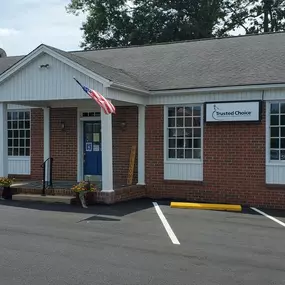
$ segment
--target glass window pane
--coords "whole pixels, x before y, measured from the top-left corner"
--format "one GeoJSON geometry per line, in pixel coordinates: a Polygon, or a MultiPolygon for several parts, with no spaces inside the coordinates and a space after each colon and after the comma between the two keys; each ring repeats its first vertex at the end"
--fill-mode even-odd
{"type": "Polygon", "coordinates": [[[24,156],[25,154],[25,148],[20,148],[19,154],[20,156],[24,156]]]}
{"type": "Polygon", "coordinates": [[[284,114],[285,114],[285,103],[281,103],[280,106],[280,112],[284,114]]]}
{"type": "Polygon", "coordinates": [[[30,138],[30,130],[26,130],[26,138],[30,138]]]}
{"type": "Polygon", "coordinates": [[[191,128],[186,128],[185,131],[185,137],[193,138],[192,137],[193,129],[191,128]]]}
{"type": "Polygon", "coordinates": [[[277,150],[270,150],[270,159],[273,160],[279,160],[279,151],[277,150]]]}
{"type": "Polygon", "coordinates": [[[201,148],[201,139],[194,139],[194,148],[201,148]]]}
{"type": "Polygon", "coordinates": [[[192,157],[192,149],[186,149],[185,152],[185,158],[187,159],[191,159],[192,157]]]}
{"type": "Polygon", "coordinates": [[[18,129],[18,122],[17,121],[13,121],[12,124],[12,128],[14,129],[18,129]]]}
{"type": "Polygon", "coordinates": [[[18,148],[14,148],[13,150],[13,154],[14,156],[18,156],[19,154],[18,148]]]}
{"type": "Polygon", "coordinates": [[[24,139],[20,139],[20,147],[24,147],[25,145],[25,140],[24,139]]]}
{"type": "Polygon", "coordinates": [[[24,138],[25,136],[25,131],[24,130],[20,130],[20,138],[24,138]]]}
{"type": "Polygon", "coordinates": [[[26,111],[28,112],[25,112],[25,118],[26,120],[30,120],[30,112],[26,111]]]}
{"type": "Polygon", "coordinates": [[[12,118],[13,120],[17,120],[18,118],[18,112],[13,112],[12,114],[12,118]]]}
{"type": "Polygon", "coordinates": [[[192,139],[185,139],[185,148],[192,148],[192,139]]]}
{"type": "Polygon", "coordinates": [[[174,117],[175,115],[175,107],[169,107],[168,110],[168,116],[170,117],[174,117]]]}
{"type": "Polygon", "coordinates": [[[275,139],[276,138],[270,140],[270,148],[279,148],[279,138],[275,139]]]}
{"type": "Polygon", "coordinates": [[[24,112],[19,112],[19,118],[20,120],[24,120],[24,112]]]}
{"type": "MultiPolygon", "coordinates": [[[[271,137],[279,137],[279,127],[272,127],[270,128],[271,132],[269,133],[271,133],[271,137]]],[[[285,128],[281,128],[284,129],[285,131],[285,128]]]]}
{"type": "Polygon", "coordinates": [[[26,147],[30,147],[30,139],[26,139],[26,147]]]}
{"type": "Polygon", "coordinates": [[[30,121],[25,121],[25,128],[28,129],[30,128],[30,121]]]}
{"type": "Polygon", "coordinates": [[[169,129],[169,133],[168,131],[169,134],[168,135],[171,139],[171,137],[175,137],[176,135],[176,130],[174,129],[169,129]]]}
{"type": "Polygon", "coordinates": [[[177,149],[177,158],[181,159],[184,158],[184,149],[177,149]]]}
{"type": "Polygon", "coordinates": [[[169,139],[169,148],[175,148],[176,146],[176,139],[169,139]]]}
{"type": "Polygon", "coordinates": [[[18,145],[18,139],[13,139],[13,144],[16,148],[18,145]]]}
{"type": "Polygon", "coordinates": [[[19,121],[19,129],[23,129],[24,127],[24,121],[19,121]]]}
{"type": "Polygon", "coordinates": [[[8,138],[12,138],[13,133],[12,132],[11,130],[8,130],[8,138]]]}
{"type": "Polygon", "coordinates": [[[271,115],[270,121],[270,125],[273,125],[271,126],[275,125],[279,125],[279,115],[271,115]]]}
{"type": "Polygon", "coordinates": [[[285,124],[285,115],[281,115],[281,120],[280,125],[284,126],[285,124]]]}
{"type": "Polygon", "coordinates": [[[201,125],[201,118],[199,117],[193,117],[193,126],[196,126],[197,127],[201,125]]]}
{"type": "Polygon", "coordinates": [[[168,127],[175,127],[175,118],[169,118],[168,121],[168,127]]]}
{"type": "Polygon", "coordinates": [[[11,112],[8,112],[7,115],[7,119],[10,120],[12,119],[12,115],[11,112]]]}
{"type": "MultiPolygon", "coordinates": [[[[281,127],[280,130],[281,128],[281,137],[285,137],[285,127],[281,127]]],[[[278,134],[279,136],[279,131],[278,134]]]]}
{"type": "Polygon", "coordinates": [[[280,157],[281,160],[285,160],[285,150],[281,150],[280,157]]]}
{"type": "Polygon", "coordinates": [[[13,155],[12,148],[8,148],[8,156],[12,156],[13,155]]]}
{"type": "Polygon", "coordinates": [[[184,115],[184,107],[177,107],[176,110],[176,116],[181,117],[185,116],[184,115]]]}
{"type": "Polygon", "coordinates": [[[18,130],[14,130],[13,132],[13,136],[14,138],[18,138],[19,136],[19,131],[18,130]]]}
{"type": "Polygon", "coordinates": [[[169,149],[169,158],[176,158],[176,153],[175,149],[169,149]]]}
{"type": "Polygon", "coordinates": [[[193,107],[193,116],[201,116],[201,107],[200,106],[197,106],[193,107]]]}
{"type": "Polygon", "coordinates": [[[184,148],[184,139],[177,139],[177,148],[184,148]]]}
{"type": "Polygon", "coordinates": [[[12,147],[12,139],[8,139],[8,146],[11,147],[12,147]]]}
{"type": "Polygon", "coordinates": [[[192,117],[185,117],[185,127],[192,127],[192,117]]]}
{"type": "Polygon", "coordinates": [[[192,116],[192,107],[185,107],[185,116],[192,116]]]}
{"type": "Polygon", "coordinates": [[[175,129],[177,130],[177,135],[176,133],[177,137],[184,137],[184,135],[185,129],[183,128],[179,128],[175,129]]]}
{"type": "Polygon", "coordinates": [[[28,148],[25,149],[25,154],[26,156],[30,156],[30,149],[28,148]]]}
{"type": "Polygon", "coordinates": [[[177,127],[184,127],[184,119],[182,118],[177,118],[176,121],[177,127]]]}
{"type": "Polygon", "coordinates": [[[10,121],[8,121],[8,129],[12,129],[12,122],[10,121]]]}
{"type": "Polygon", "coordinates": [[[273,114],[278,114],[279,112],[279,103],[273,103],[271,104],[270,113],[273,114]]]}
{"type": "Polygon", "coordinates": [[[280,142],[281,140],[280,144],[281,144],[280,148],[285,149],[285,138],[281,138],[280,142]]]}
{"type": "Polygon", "coordinates": [[[201,149],[194,149],[193,152],[193,158],[196,159],[201,159],[201,149]]]}
{"type": "Polygon", "coordinates": [[[201,128],[194,128],[194,137],[201,137],[201,128]]]}

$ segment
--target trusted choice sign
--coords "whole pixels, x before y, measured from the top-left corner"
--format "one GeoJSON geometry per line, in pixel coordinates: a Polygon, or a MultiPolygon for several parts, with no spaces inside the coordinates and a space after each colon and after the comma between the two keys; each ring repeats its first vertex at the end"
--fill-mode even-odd
{"type": "Polygon", "coordinates": [[[249,122],[260,121],[261,117],[261,101],[245,101],[243,102],[217,102],[205,103],[205,112],[206,122],[229,122],[240,121],[249,122]]]}

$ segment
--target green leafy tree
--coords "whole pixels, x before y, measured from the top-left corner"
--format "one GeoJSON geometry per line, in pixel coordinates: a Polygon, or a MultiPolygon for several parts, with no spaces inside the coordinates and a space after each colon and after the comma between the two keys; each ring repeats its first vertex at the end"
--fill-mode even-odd
{"type": "Polygon", "coordinates": [[[285,0],[226,0],[224,4],[225,14],[227,15],[225,21],[224,26],[219,30],[219,34],[222,35],[238,27],[242,27],[247,34],[255,33],[272,32],[285,31],[285,0]]]}
{"type": "Polygon", "coordinates": [[[225,15],[223,7],[224,0],[135,0],[131,1],[123,0],[71,0],[71,2],[67,7],[67,11],[76,15],[81,11],[87,13],[87,19],[81,28],[84,32],[84,40],[81,46],[86,49],[106,47],[112,47],[132,45],[140,45],[144,44],[196,39],[211,37],[215,34],[215,27],[224,19],[225,15]]]}

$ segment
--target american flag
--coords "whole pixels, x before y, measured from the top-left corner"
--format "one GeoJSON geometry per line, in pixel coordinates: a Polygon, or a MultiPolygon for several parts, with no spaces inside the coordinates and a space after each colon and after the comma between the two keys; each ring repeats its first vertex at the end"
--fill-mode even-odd
{"type": "Polygon", "coordinates": [[[82,88],[92,99],[94,99],[103,110],[105,114],[108,114],[115,113],[115,108],[111,102],[104,97],[98,92],[87,87],[82,85],[75,77],[74,79],[82,88]]]}

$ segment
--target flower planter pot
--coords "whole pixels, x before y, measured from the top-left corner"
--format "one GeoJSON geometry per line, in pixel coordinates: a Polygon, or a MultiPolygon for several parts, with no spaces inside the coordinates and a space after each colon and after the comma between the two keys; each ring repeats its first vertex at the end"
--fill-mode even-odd
{"type": "Polygon", "coordinates": [[[12,200],[12,194],[13,196],[12,188],[8,186],[9,187],[3,187],[2,194],[2,198],[6,200],[12,200]]]}

